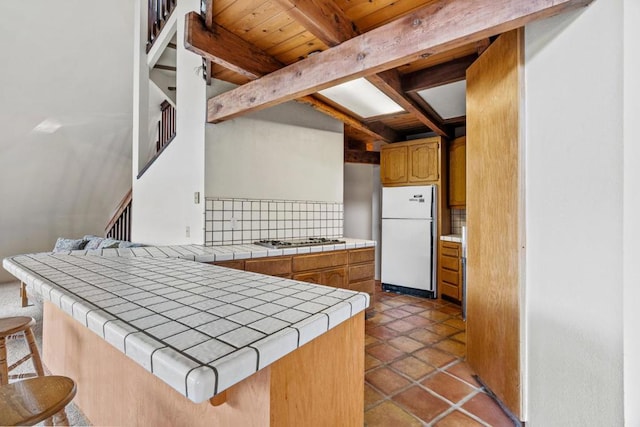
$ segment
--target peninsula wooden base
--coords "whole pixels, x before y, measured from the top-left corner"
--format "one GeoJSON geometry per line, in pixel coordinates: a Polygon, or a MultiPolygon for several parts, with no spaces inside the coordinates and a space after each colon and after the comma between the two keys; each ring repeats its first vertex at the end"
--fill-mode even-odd
{"type": "Polygon", "coordinates": [[[208,402],[196,404],[180,394],[65,313],[50,303],[45,301],[43,325],[43,360],[52,374],[69,376],[77,383],[77,394],[74,401],[94,425],[130,426],[141,425],[204,426],[294,426],[362,426],[364,400],[364,313],[359,314],[227,390],[225,402],[217,407],[208,402]]]}

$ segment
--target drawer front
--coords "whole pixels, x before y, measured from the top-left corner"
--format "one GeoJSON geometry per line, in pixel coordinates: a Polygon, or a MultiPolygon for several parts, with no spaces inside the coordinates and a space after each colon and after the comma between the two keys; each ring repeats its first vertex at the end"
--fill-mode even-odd
{"type": "Polygon", "coordinates": [[[245,266],[245,261],[243,260],[231,260],[227,261],[223,261],[215,262],[212,264],[224,267],[229,268],[240,270],[244,270],[245,266]]]}
{"type": "Polygon", "coordinates": [[[368,262],[373,262],[375,259],[375,248],[366,248],[362,249],[349,250],[349,264],[352,264],[368,262]]]}
{"type": "Polygon", "coordinates": [[[459,271],[459,262],[460,264],[459,258],[456,258],[447,256],[443,256],[440,258],[441,266],[442,268],[454,271],[459,271]]]}
{"type": "Polygon", "coordinates": [[[454,285],[459,285],[459,276],[458,272],[453,272],[448,270],[442,269],[440,269],[440,277],[442,281],[447,282],[454,285]]]}
{"type": "Polygon", "coordinates": [[[332,252],[293,256],[292,269],[294,273],[337,266],[348,264],[348,255],[347,251],[338,251],[332,252]]]}
{"type": "Polygon", "coordinates": [[[373,263],[368,263],[370,264],[352,265],[349,266],[349,282],[356,282],[373,279],[375,272],[375,268],[373,263]]]}
{"type": "Polygon", "coordinates": [[[245,270],[275,276],[287,275],[291,273],[291,256],[285,257],[276,257],[246,260],[245,263],[245,270]]]}
{"type": "Polygon", "coordinates": [[[441,288],[440,290],[442,295],[446,295],[453,298],[457,300],[460,300],[460,288],[457,286],[452,285],[447,283],[442,283],[440,284],[441,288]]]}
{"type": "Polygon", "coordinates": [[[458,248],[454,248],[445,246],[441,246],[440,251],[441,249],[441,255],[446,256],[458,258],[460,255],[460,249],[458,248]]]}

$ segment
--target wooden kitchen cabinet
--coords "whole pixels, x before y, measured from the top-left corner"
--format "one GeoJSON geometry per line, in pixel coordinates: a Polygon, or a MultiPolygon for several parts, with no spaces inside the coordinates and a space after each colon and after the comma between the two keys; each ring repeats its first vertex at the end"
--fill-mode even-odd
{"type": "Polygon", "coordinates": [[[408,147],[409,154],[408,183],[424,183],[438,181],[439,177],[439,156],[440,144],[438,141],[428,142],[411,142],[408,147]]]}
{"type": "Polygon", "coordinates": [[[382,184],[402,184],[408,182],[408,147],[405,145],[394,144],[392,145],[384,146],[381,151],[380,168],[382,184]]]}
{"type": "Polygon", "coordinates": [[[214,262],[215,265],[301,281],[369,293],[373,297],[375,282],[374,278],[375,270],[375,248],[355,249],[297,255],[214,262]]]}
{"type": "Polygon", "coordinates": [[[441,240],[439,244],[438,265],[438,280],[439,292],[441,296],[447,296],[459,302],[462,300],[462,279],[461,256],[461,243],[445,241],[441,240]]]}
{"type": "Polygon", "coordinates": [[[418,185],[439,183],[441,171],[441,137],[432,137],[423,139],[391,144],[382,147],[380,165],[382,186],[404,185],[418,185]]]}
{"type": "Polygon", "coordinates": [[[449,147],[449,206],[453,208],[466,208],[466,137],[461,137],[454,140],[449,147]]]}

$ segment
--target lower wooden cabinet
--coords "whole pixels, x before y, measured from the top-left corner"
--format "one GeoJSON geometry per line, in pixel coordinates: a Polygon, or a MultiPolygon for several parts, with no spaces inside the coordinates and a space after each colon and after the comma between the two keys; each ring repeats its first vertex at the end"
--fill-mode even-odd
{"type": "Polygon", "coordinates": [[[368,293],[373,297],[375,282],[374,278],[375,270],[375,248],[356,249],[277,257],[268,257],[244,260],[221,261],[213,263],[220,266],[297,280],[307,282],[368,293]]]}
{"type": "Polygon", "coordinates": [[[439,291],[441,296],[447,296],[461,302],[462,296],[462,281],[461,258],[461,244],[457,242],[441,241],[439,245],[438,264],[438,281],[439,291]]]}

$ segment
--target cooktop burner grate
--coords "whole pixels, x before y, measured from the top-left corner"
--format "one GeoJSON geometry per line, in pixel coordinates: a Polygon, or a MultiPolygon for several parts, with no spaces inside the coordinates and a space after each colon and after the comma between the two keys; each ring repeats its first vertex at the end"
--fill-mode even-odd
{"type": "Polygon", "coordinates": [[[254,242],[254,244],[269,248],[275,249],[279,249],[296,247],[313,246],[329,244],[342,244],[346,241],[336,239],[324,238],[314,238],[287,240],[262,240],[254,242]]]}

